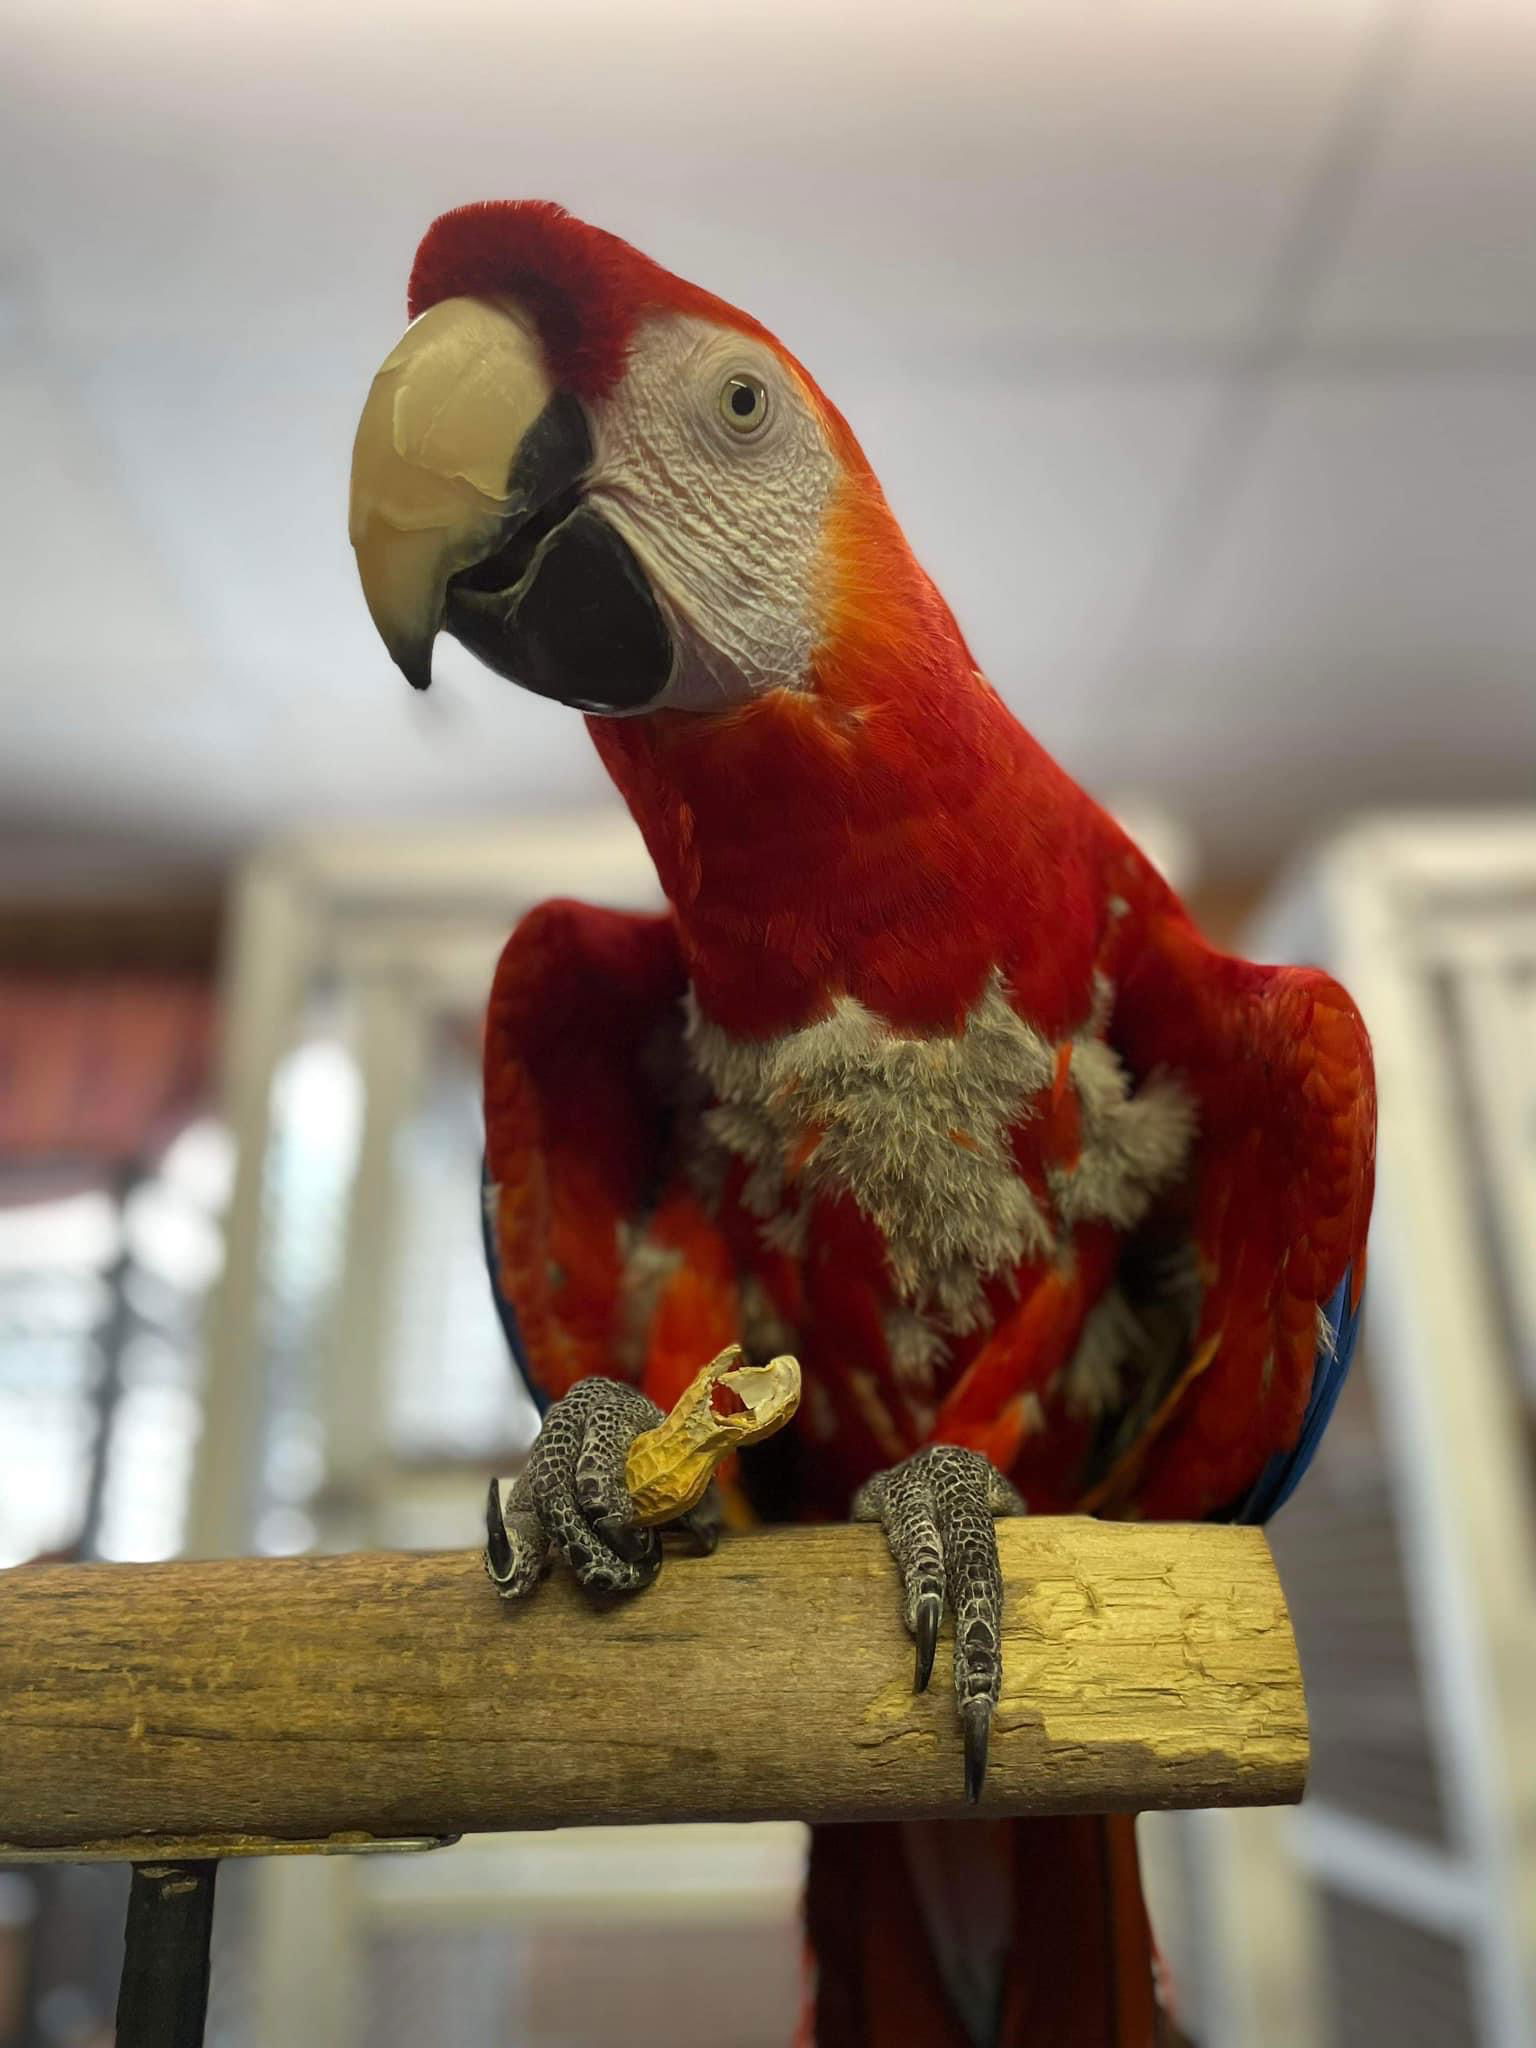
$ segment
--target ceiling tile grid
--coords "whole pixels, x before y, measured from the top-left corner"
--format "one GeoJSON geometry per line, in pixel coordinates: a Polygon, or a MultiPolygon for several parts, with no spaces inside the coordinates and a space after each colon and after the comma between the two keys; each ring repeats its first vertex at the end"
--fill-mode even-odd
{"type": "Polygon", "coordinates": [[[1,535],[14,628],[0,662],[13,742],[0,755],[0,803],[177,838],[219,860],[269,829],[326,817],[468,815],[595,800],[603,786],[578,721],[450,657],[424,705],[399,686],[366,626],[344,537],[349,436],[370,372],[397,332],[410,247],[433,211],[471,195],[545,191],[760,313],[809,363],[863,434],[909,532],[1010,701],[1091,785],[1136,783],[1178,805],[1221,863],[1251,864],[1369,795],[1519,794],[1536,782],[1536,629],[1522,528],[1536,484],[1532,133],[1536,133],[1536,11],[1520,0],[1153,0],[1090,11],[1071,1],[785,5],[770,19],[689,0],[577,0],[557,11],[396,0],[320,9],[285,0],[203,9],[186,0],[17,0],[0,100],[0,412],[14,477],[1,535]]]}

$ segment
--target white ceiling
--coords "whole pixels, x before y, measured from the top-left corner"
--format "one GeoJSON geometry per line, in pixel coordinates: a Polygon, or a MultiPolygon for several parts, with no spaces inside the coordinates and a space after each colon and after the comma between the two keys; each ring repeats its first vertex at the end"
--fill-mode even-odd
{"type": "Polygon", "coordinates": [[[0,81],[0,545],[3,843],[42,864],[220,859],[278,825],[335,818],[503,815],[597,799],[604,787],[579,722],[449,656],[428,699],[411,696],[370,633],[345,543],[345,467],[362,392],[402,324],[403,283],[418,233],[442,207],[474,196],[552,195],[759,314],[803,357],[858,427],[918,547],[1020,714],[1094,787],[1144,790],[1176,804],[1220,861],[1246,866],[1371,800],[1528,797],[1536,788],[1536,14],[1530,0],[947,0],[782,0],[764,12],[702,0],[331,0],[10,0],[0,81]]]}

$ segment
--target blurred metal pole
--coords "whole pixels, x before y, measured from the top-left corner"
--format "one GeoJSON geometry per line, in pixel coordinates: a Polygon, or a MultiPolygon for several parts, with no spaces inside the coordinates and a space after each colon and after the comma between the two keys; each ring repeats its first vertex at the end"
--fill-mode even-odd
{"type": "Polygon", "coordinates": [[[125,1219],[130,1195],[148,1176],[148,1169],[136,1160],[119,1171],[111,1192],[120,1236],[119,1252],[104,1277],[109,1303],[95,1335],[102,1368],[94,1396],[96,1423],[81,1530],[74,1550],[80,1558],[97,1558],[115,1421],[123,1391],[122,1359],[136,1320],[128,1300],[128,1283],[134,1263],[127,1245],[125,1219]]]}
{"type": "Polygon", "coordinates": [[[267,1249],[266,1184],[274,1077],[298,1037],[315,951],[315,928],[321,914],[297,853],[277,848],[257,856],[245,870],[233,905],[223,985],[224,1033],[221,1105],[238,1147],[235,1182],[224,1223],[225,1264],[208,1304],[205,1339],[204,1430],[194,1471],[185,1549],[192,1556],[239,1556],[251,1547],[259,1471],[267,1419],[268,1377],[262,1311],[267,1249]]]}
{"type": "Polygon", "coordinates": [[[125,1954],[116,2018],[116,2048],[202,2048],[208,1999],[212,1921],[217,1860],[134,1866],[125,1929],[125,1954]]]}

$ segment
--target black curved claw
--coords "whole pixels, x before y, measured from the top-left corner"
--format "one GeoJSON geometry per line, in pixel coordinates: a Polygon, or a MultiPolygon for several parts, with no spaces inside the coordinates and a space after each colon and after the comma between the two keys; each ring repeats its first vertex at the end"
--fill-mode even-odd
{"type": "MultiPolygon", "coordinates": [[[[591,1526],[598,1537],[626,1562],[637,1563],[646,1558],[655,1543],[651,1531],[617,1514],[600,1514],[592,1517],[591,1526]]],[[[578,1498],[585,1508],[591,1502],[578,1489],[578,1498]]]]}
{"type": "Polygon", "coordinates": [[[494,1476],[489,1483],[486,1517],[487,1537],[485,1557],[486,1570],[493,1582],[499,1585],[507,1582],[512,1575],[513,1559],[502,1514],[499,1480],[494,1476]]]}
{"type": "Polygon", "coordinates": [[[942,1601],[937,1595],[925,1595],[919,1601],[913,1627],[916,1649],[913,1689],[916,1694],[927,1690],[934,1661],[942,1610],[942,1601]]]}
{"type": "Polygon", "coordinates": [[[979,1802],[987,1771],[990,1729],[993,1710],[990,1701],[974,1700],[966,1703],[961,1710],[963,1726],[966,1794],[971,1803],[979,1802]]]}
{"type": "Polygon", "coordinates": [[[993,1521],[999,1515],[1025,1512],[1025,1503],[1009,1482],[980,1454],[962,1446],[931,1444],[867,1482],[853,1502],[853,1518],[881,1521],[903,1582],[907,1623],[915,1644],[914,1692],[923,1692],[929,1684],[942,1615],[947,1604],[954,1613],[954,1686],[963,1731],[965,1789],[971,1803],[980,1799],[986,1777],[991,1723],[1001,1686],[1004,1588],[993,1521]]]}

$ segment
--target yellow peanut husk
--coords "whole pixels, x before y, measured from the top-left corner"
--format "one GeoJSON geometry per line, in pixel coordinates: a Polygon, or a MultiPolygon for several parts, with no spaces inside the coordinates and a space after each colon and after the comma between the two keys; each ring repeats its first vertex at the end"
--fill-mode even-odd
{"type": "Polygon", "coordinates": [[[792,1418],[799,1405],[802,1378],[797,1360],[781,1355],[762,1367],[745,1366],[740,1346],[731,1346],[702,1368],[663,1421],[634,1440],[627,1455],[626,1485],[635,1503],[639,1524],[654,1527],[676,1519],[698,1504],[721,1462],[734,1452],[772,1435],[792,1418]],[[725,1413],[715,1406],[719,1387],[735,1398],[725,1413]]]}

